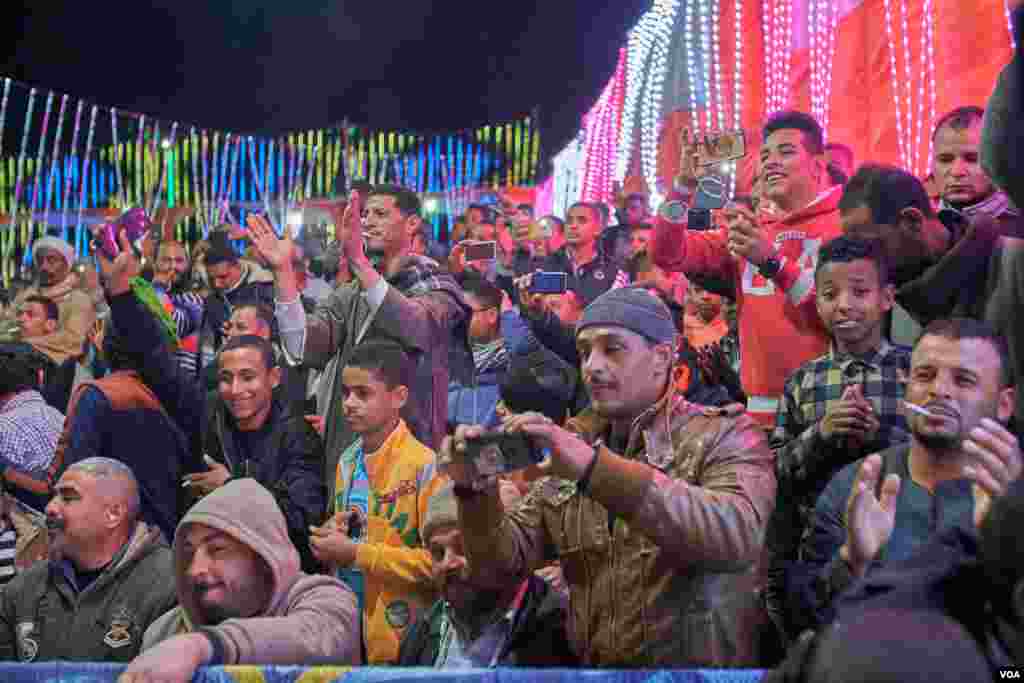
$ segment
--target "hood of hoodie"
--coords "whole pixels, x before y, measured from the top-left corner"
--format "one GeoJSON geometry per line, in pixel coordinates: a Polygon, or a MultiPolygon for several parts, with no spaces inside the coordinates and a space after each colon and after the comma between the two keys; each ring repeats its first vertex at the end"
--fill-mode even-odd
{"type": "Polygon", "coordinates": [[[834,186],[820,193],[809,205],[791,213],[781,215],[778,219],[767,222],[780,230],[784,230],[788,226],[806,222],[822,215],[837,211],[842,192],[842,186],[834,186]]]}
{"type": "Polygon", "coordinates": [[[271,493],[253,479],[238,479],[231,481],[204,497],[187,512],[176,530],[173,547],[176,586],[179,604],[184,610],[190,623],[200,627],[205,624],[191,588],[186,578],[187,559],[183,547],[184,536],[190,524],[202,524],[227,534],[246,545],[262,558],[271,569],[273,578],[272,596],[262,616],[274,616],[285,609],[284,600],[289,589],[301,575],[299,554],[288,537],[286,521],[271,493]]]}

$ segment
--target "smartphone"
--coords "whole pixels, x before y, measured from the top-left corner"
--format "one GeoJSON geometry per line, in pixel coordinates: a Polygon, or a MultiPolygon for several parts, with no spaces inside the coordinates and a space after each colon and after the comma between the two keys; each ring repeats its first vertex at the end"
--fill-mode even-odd
{"type": "Polygon", "coordinates": [[[701,231],[711,229],[712,225],[711,218],[711,210],[703,208],[693,208],[688,210],[688,221],[686,226],[688,230],[697,230],[701,231]]]}
{"type": "Polygon", "coordinates": [[[465,242],[464,252],[466,261],[477,261],[492,260],[496,259],[496,242],[492,241],[488,242],[465,242]]]}
{"type": "Polygon", "coordinates": [[[719,209],[724,208],[728,201],[728,186],[724,177],[716,174],[707,174],[698,180],[693,206],[700,209],[719,209]]]}
{"type": "Polygon", "coordinates": [[[700,166],[708,166],[741,159],[746,155],[746,144],[744,131],[738,130],[706,135],[700,142],[702,148],[700,166]]]}
{"type": "Polygon", "coordinates": [[[118,238],[119,232],[124,231],[128,240],[137,250],[141,250],[141,244],[149,230],[149,223],[145,213],[141,208],[135,208],[126,212],[114,222],[104,223],[99,230],[97,241],[99,249],[108,260],[114,260],[121,252],[118,238]]]}
{"type": "Polygon", "coordinates": [[[564,293],[567,289],[567,273],[563,272],[535,272],[532,277],[530,289],[530,293],[541,294],[553,294],[564,293]]]}
{"type": "Polygon", "coordinates": [[[523,469],[542,462],[544,458],[543,452],[524,434],[509,434],[502,432],[492,432],[483,435],[479,438],[467,441],[466,445],[468,458],[472,463],[478,476],[486,477],[523,469]]]}

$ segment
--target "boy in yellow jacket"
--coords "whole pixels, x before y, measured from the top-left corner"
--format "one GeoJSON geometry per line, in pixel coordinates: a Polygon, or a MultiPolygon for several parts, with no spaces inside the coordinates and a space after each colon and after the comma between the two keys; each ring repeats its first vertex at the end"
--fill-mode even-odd
{"type": "Polygon", "coordinates": [[[311,527],[311,548],[318,560],[336,566],[339,577],[356,592],[362,614],[363,640],[368,664],[381,664],[395,662],[404,632],[435,599],[429,552],[423,546],[420,533],[428,501],[442,482],[434,475],[434,452],[415,438],[399,415],[409,396],[411,361],[398,344],[374,340],[357,346],[342,372],[345,419],[359,438],[343,453],[338,464],[334,516],[322,527],[311,527]]]}

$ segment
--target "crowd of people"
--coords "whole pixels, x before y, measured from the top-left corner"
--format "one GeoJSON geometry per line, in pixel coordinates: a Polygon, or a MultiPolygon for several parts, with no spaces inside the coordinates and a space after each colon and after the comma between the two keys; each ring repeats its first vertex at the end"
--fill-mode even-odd
{"type": "MultiPolygon", "coordinates": [[[[665,202],[652,215],[646,195],[623,195],[615,206],[578,201],[560,218],[509,199],[470,206],[443,244],[426,230],[418,195],[401,186],[356,184],[347,198],[328,247],[282,235],[259,213],[194,245],[149,239],[138,248],[121,235],[121,253],[76,263],[71,245],[51,235],[31,245],[36,280],[10,293],[0,324],[0,658],[25,662],[61,659],[127,663],[122,682],[188,680],[200,665],[253,664],[469,667],[765,668],[779,681],[982,680],[1024,659],[1024,488],[1018,431],[1024,414],[1022,339],[1014,314],[1024,308],[1023,72],[1018,50],[986,108],[959,106],[935,125],[932,185],[900,168],[854,161],[847,146],[825,143],[819,122],[805,112],[779,111],[764,122],[755,185],[714,214],[711,226],[690,225],[701,152],[689,149],[665,202]]],[[[1024,9],[1012,15],[1022,40],[1024,9]]]]}

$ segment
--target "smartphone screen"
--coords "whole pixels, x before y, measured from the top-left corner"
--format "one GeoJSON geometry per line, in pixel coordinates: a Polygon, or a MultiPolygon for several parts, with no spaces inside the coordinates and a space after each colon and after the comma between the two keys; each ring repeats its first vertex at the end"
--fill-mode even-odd
{"type": "Polygon", "coordinates": [[[567,289],[567,274],[564,272],[537,272],[532,277],[530,289],[531,293],[547,294],[564,293],[567,289]]]}
{"type": "Polygon", "coordinates": [[[488,242],[469,242],[465,243],[464,253],[466,261],[473,261],[494,260],[496,257],[496,243],[492,241],[488,242]]]}
{"type": "Polygon", "coordinates": [[[687,230],[709,230],[712,226],[711,217],[711,213],[709,209],[696,208],[688,210],[687,230]]]}

